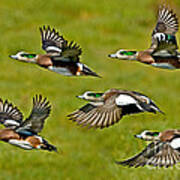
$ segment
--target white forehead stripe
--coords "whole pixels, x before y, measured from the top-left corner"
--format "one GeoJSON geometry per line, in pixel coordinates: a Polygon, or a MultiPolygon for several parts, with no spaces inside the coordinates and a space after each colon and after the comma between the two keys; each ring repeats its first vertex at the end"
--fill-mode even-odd
{"type": "Polygon", "coordinates": [[[125,94],[122,94],[118,96],[115,100],[116,104],[120,106],[124,106],[132,104],[137,104],[137,102],[134,98],[130,96],[125,94]]]}

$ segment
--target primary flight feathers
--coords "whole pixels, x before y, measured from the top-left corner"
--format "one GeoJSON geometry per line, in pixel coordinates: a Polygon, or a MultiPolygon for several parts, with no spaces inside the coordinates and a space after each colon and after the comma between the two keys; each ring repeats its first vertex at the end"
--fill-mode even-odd
{"type": "MultiPolygon", "coordinates": [[[[60,55],[63,61],[63,57],[64,58],[68,58],[78,63],[79,59],[80,54],[81,56],[82,50],[79,45],[78,45],[72,41],[68,43],[69,42],[62,37],[64,36],[60,36],[58,32],[56,32],[54,28],[52,30],[49,25],[47,28],[44,25],[42,29],[41,27],[40,29],[42,40],[42,47],[47,53],[51,53],[55,55],[53,56],[58,56],[60,55]]],[[[64,59],[65,60],[67,59],[64,59]]]]}
{"type": "Polygon", "coordinates": [[[178,30],[179,26],[178,19],[176,15],[171,8],[171,10],[170,10],[164,6],[160,6],[158,12],[158,17],[156,26],[154,30],[153,31],[152,35],[154,35],[156,33],[162,33],[175,35],[175,34],[178,30]]]}

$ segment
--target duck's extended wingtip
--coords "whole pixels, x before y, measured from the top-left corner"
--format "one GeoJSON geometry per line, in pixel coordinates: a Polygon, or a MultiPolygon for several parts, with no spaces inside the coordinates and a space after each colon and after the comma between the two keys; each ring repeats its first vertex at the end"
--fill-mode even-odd
{"type": "Polygon", "coordinates": [[[166,113],[160,110],[159,112],[164,115],[166,115],[166,113]]]}
{"type": "Polygon", "coordinates": [[[63,152],[61,148],[57,149],[56,147],[56,150],[53,150],[58,154],[63,154],[63,152]]]}
{"type": "Polygon", "coordinates": [[[124,162],[120,161],[115,160],[114,162],[119,165],[123,165],[123,163],[124,162]]]}
{"type": "Polygon", "coordinates": [[[95,76],[99,78],[103,78],[103,77],[97,74],[95,76]]]}

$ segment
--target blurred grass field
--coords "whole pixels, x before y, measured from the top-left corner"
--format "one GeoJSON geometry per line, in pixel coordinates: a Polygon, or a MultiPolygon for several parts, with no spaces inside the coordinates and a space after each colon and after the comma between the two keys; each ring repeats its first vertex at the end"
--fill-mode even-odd
{"type": "MultiPolygon", "coordinates": [[[[146,129],[161,130],[172,128],[179,128],[179,123],[180,97],[179,99],[180,85],[179,80],[180,70],[171,71],[158,69],[149,66],[134,62],[128,62],[109,59],[107,55],[114,52],[120,48],[141,50],[149,47],[151,42],[151,33],[156,23],[156,14],[158,6],[163,2],[154,0],[110,0],[99,1],[95,0],[88,1],[80,0],[53,0],[49,1],[45,0],[18,0],[14,1],[6,0],[0,0],[0,64],[1,68],[0,75],[0,97],[9,99],[23,111],[25,116],[29,115],[32,104],[32,97],[36,94],[42,94],[48,98],[52,105],[52,112],[46,123],[45,127],[41,134],[44,137],[64,152],[60,154],[41,151],[26,151],[12,146],[0,141],[0,179],[5,180],[34,179],[39,180],[43,179],[48,180],[54,179],[73,180],[88,180],[131,179],[136,180],[153,179],[164,180],[168,179],[178,180],[180,175],[178,168],[168,169],[150,169],[146,168],[130,169],[116,165],[113,160],[123,160],[139,152],[146,145],[143,141],[135,139],[133,135],[146,129]],[[89,130],[78,127],[65,116],[86,103],[74,96],[81,94],[87,90],[104,91],[110,88],[119,88],[139,91],[151,97],[164,112],[166,112],[166,117],[160,114],[154,115],[148,113],[126,116],[117,124],[109,128],[101,130],[89,130]],[[37,53],[44,53],[41,49],[39,27],[43,25],[50,25],[58,30],[69,40],[73,40],[80,44],[83,50],[81,60],[103,77],[102,79],[81,77],[80,78],[70,77],[65,77],[58,74],[41,69],[34,65],[17,62],[10,59],[8,55],[13,54],[20,50],[37,53]]],[[[180,18],[180,3],[178,0],[170,1],[166,4],[170,4],[180,18]]]]}

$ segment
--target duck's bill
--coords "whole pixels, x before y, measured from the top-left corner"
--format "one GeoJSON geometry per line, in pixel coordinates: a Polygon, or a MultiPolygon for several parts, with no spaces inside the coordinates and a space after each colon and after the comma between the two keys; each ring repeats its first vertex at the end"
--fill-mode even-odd
{"type": "Polygon", "coordinates": [[[16,55],[9,55],[10,58],[17,60],[18,59],[16,55]]]}
{"type": "Polygon", "coordinates": [[[80,96],[76,96],[77,98],[84,99],[84,96],[82,95],[78,95],[80,96]]]}
{"type": "Polygon", "coordinates": [[[143,139],[141,138],[143,137],[139,134],[134,135],[135,138],[143,139]]]}
{"type": "Polygon", "coordinates": [[[108,57],[113,58],[117,58],[117,55],[115,54],[109,54],[108,57]]]}

